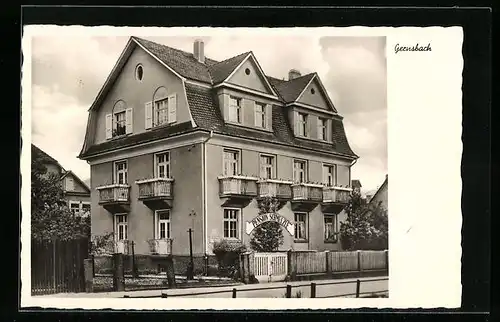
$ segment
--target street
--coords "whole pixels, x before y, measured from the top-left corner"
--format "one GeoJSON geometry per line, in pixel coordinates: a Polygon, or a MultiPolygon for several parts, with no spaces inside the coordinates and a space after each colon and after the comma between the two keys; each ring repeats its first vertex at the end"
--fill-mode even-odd
{"type": "MultiPolygon", "coordinates": [[[[71,297],[86,298],[122,298],[126,296],[130,298],[153,297],[161,297],[162,294],[167,294],[167,298],[172,297],[227,298],[231,298],[233,288],[237,289],[236,294],[236,298],[280,298],[285,297],[286,289],[287,284],[292,286],[292,297],[297,297],[297,292],[301,292],[301,297],[310,299],[311,281],[298,281],[296,282],[282,282],[227,286],[180,289],[153,290],[98,293],[69,293],[46,295],[42,295],[45,297],[56,297],[67,298],[71,297]],[[198,293],[212,293],[198,295],[198,293]]],[[[348,279],[339,279],[317,280],[312,282],[316,284],[316,297],[355,297],[356,289],[356,278],[350,278],[348,279]]],[[[388,276],[382,276],[380,277],[374,277],[360,278],[360,297],[367,296],[377,292],[388,295],[388,276]]]]}

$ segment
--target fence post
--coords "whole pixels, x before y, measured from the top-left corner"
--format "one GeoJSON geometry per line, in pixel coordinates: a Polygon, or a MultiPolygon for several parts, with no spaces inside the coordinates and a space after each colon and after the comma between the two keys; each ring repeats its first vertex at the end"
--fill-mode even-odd
{"type": "Polygon", "coordinates": [[[389,268],[388,254],[388,250],[384,250],[385,254],[385,264],[387,272],[388,272],[389,268]]]}
{"type": "Polygon", "coordinates": [[[330,251],[326,250],[328,251],[325,251],[326,268],[326,274],[330,276],[331,276],[331,270],[330,259],[331,255],[330,251]]]}
{"type": "Polygon", "coordinates": [[[357,260],[358,272],[361,272],[362,271],[361,258],[361,251],[359,250],[357,250],[357,260]]]}
{"type": "Polygon", "coordinates": [[[316,283],[311,283],[311,298],[316,298],[316,283]]]}
{"type": "Polygon", "coordinates": [[[288,284],[286,286],[286,298],[291,298],[292,288],[292,286],[288,284]]]}
{"type": "Polygon", "coordinates": [[[53,288],[55,294],[56,292],[56,239],[54,238],[52,238],[52,255],[53,265],[52,269],[53,281],[53,288]]]}
{"type": "Polygon", "coordinates": [[[297,263],[295,253],[291,250],[290,249],[287,253],[288,265],[288,275],[289,275],[291,280],[295,280],[296,279],[297,265],[296,266],[297,263]]]}
{"type": "Polygon", "coordinates": [[[133,278],[138,278],[138,273],[136,265],[135,256],[135,242],[133,241],[131,241],[132,255],[132,274],[133,278]]]}
{"type": "Polygon", "coordinates": [[[233,288],[232,291],[232,298],[236,298],[237,289],[235,288],[233,288]]]}
{"type": "Polygon", "coordinates": [[[360,292],[360,281],[361,280],[357,279],[356,284],[356,298],[359,298],[360,292]]]}
{"type": "Polygon", "coordinates": [[[93,269],[93,259],[91,258],[89,259],[84,259],[84,268],[85,286],[85,290],[88,294],[89,293],[93,292],[93,278],[94,274],[93,269]]]}
{"type": "Polygon", "coordinates": [[[124,268],[124,261],[123,254],[119,253],[115,253],[114,255],[113,253],[113,287],[114,291],[124,291],[125,287],[124,268]]]}

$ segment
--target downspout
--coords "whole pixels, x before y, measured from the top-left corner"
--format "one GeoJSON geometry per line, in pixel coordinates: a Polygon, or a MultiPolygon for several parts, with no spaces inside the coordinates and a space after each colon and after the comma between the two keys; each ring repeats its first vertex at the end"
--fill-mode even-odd
{"type": "Polygon", "coordinates": [[[206,144],[213,136],[213,131],[210,131],[209,137],[202,142],[202,168],[203,174],[202,178],[203,184],[202,182],[203,196],[203,221],[204,227],[203,231],[204,243],[204,253],[207,254],[208,246],[208,224],[207,219],[208,215],[207,202],[207,183],[206,150],[206,144]]]}

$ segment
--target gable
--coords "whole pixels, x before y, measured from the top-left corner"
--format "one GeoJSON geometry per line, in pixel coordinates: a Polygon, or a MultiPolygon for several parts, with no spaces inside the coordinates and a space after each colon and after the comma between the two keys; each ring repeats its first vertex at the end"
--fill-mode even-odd
{"type": "Polygon", "coordinates": [[[145,124],[146,115],[145,104],[151,101],[160,94],[165,95],[176,94],[176,99],[177,103],[176,114],[177,122],[191,121],[185,97],[183,84],[180,78],[164,66],[148,53],[137,45],[132,51],[114,81],[109,85],[109,89],[102,99],[100,105],[96,107],[93,125],[94,129],[92,144],[97,144],[106,142],[106,115],[110,115],[117,104],[121,106],[125,109],[132,109],[132,134],[137,134],[147,131],[145,124]],[[136,68],[140,64],[143,68],[143,77],[141,81],[137,81],[135,72],[136,68]]]}
{"type": "Polygon", "coordinates": [[[309,105],[326,110],[332,110],[329,104],[328,99],[326,96],[327,94],[322,89],[317,78],[317,76],[304,90],[298,101],[298,102],[309,105]]]}
{"type": "Polygon", "coordinates": [[[86,193],[90,193],[90,191],[88,187],[84,185],[84,183],[75,175],[71,172],[70,171],[63,179],[63,188],[65,191],[74,192],[86,193]],[[72,190],[71,188],[72,185],[72,190]]]}
{"type": "Polygon", "coordinates": [[[243,62],[233,73],[229,78],[227,82],[232,84],[244,87],[261,92],[271,95],[275,95],[267,86],[265,77],[260,71],[258,66],[254,60],[252,56],[251,56],[243,62]]]}

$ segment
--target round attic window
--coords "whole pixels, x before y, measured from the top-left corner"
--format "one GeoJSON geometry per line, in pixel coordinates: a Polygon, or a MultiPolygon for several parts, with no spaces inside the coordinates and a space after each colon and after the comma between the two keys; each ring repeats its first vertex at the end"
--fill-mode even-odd
{"type": "Polygon", "coordinates": [[[138,64],[140,65],[137,65],[135,72],[135,76],[138,81],[142,81],[143,77],[143,73],[144,73],[142,65],[138,64]]]}
{"type": "Polygon", "coordinates": [[[248,75],[249,75],[251,71],[249,70],[251,69],[247,68],[245,70],[245,74],[248,75]]]}
{"type": "Polygon", "coordinates": [[[315,89],[313,88],[311,88],[311,94],[315,94],[315,89]]]}

